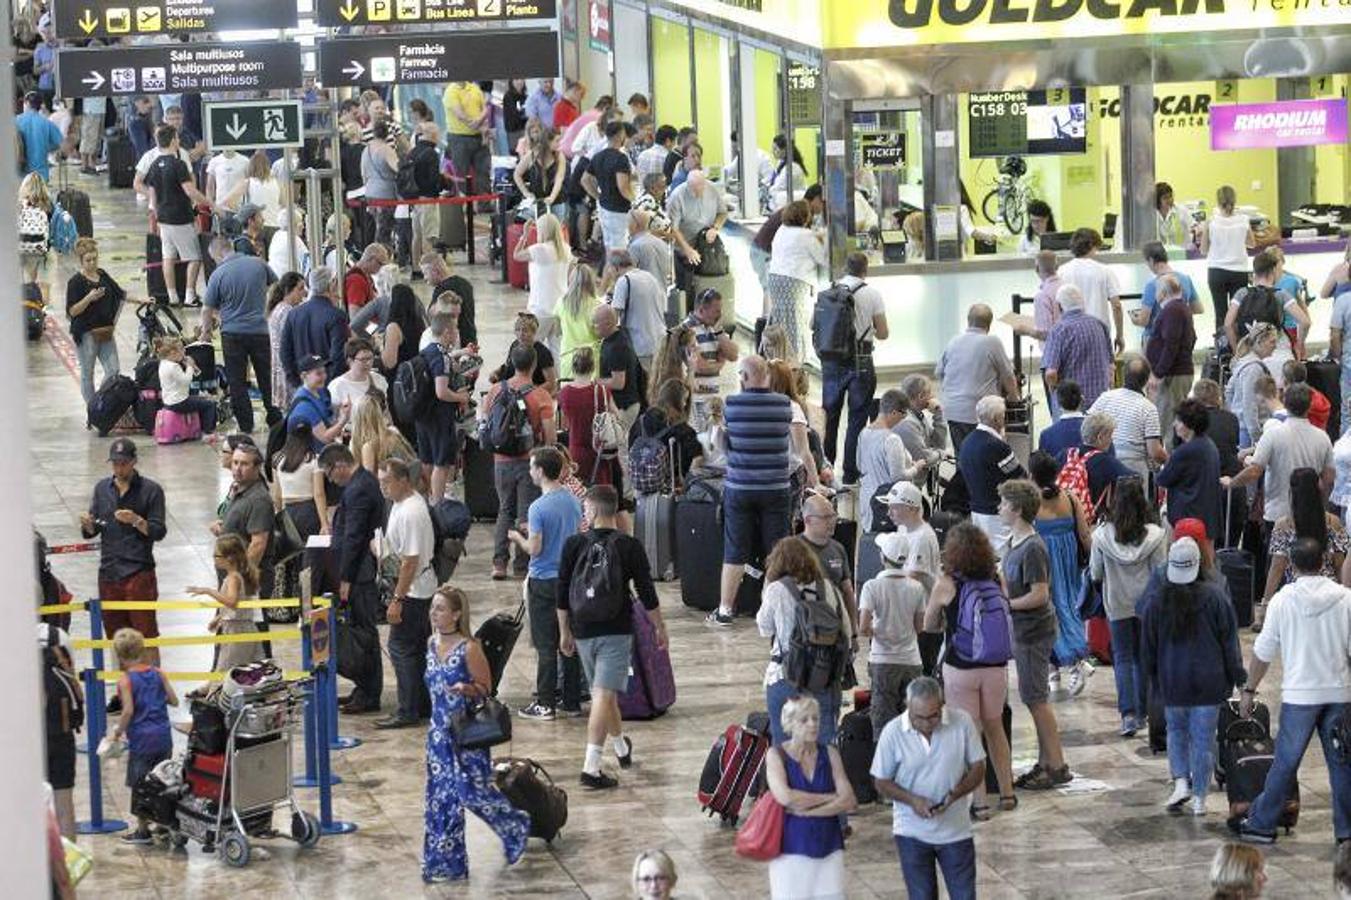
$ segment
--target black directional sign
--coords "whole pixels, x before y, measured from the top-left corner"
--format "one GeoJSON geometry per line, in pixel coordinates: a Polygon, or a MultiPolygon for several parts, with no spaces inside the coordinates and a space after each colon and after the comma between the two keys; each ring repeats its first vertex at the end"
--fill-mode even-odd
{"type": "Polygon", "coordinates": [[[479,31],[389,35],[318,41],[320,81],[327,88],[374,84],[400,84],[512,78],[555,77],[559,74],[559,45],[557,31],[479,31]]]}
{"type": "Polygon", "coordinates": [[[235,101],[205,104],[207,147],[212,151],[224,149],[300,147],[303,143],[302,118],[302,103],[298,100],[269,100],[265,101],[235,101]]]}
{"type": "Polygon", "coordinates": [[[224,44],[187,44],[177,43],[98,49],[58,49],[57,54],[57,95],[65,97],[75,97],[173,93],[188,91],[241,91],[298,88],[302,86],[301,46],[291,40],[224,44]]]}
{"type": "Polygon", "coordinates": [[[298,23],[297,4],[285,2],[257,2],[253,0],[137,0],[133,3],[128,0],[54,0],[53,21],[58,36],[65,38],[112,37],[207,32],[234,29],[279,29],[296,27],[298,23]]]}
{"type": "Polygon", "coordinates": [[[315,0],[315,13],[318,25],[325,27],[374,24],[381,25],[436,23],[524,21],[555,19],[557,12],[556,0],[315,0]]]}

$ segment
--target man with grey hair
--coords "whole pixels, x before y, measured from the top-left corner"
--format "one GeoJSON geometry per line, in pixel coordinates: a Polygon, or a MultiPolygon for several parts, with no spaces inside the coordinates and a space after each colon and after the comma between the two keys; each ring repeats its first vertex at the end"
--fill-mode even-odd
{"type": "MultiPolygon", "coordinates": [[[[276,279],[267,265],[254,254],[253,245],[245,236],[235,238],[232,250],[210,276],[204,298],[199,337],[203,341],[209,341],[216,324],[220,324],[223,361],[230,387],[231,406],[240,431],[246,433],[253,431],[254,421],[252,403],[248,390],[248,371],[251,367],[270,424],[280,420],[282,414],[273,403],[271,346],[266,315],[267,289],[276,279]]],[[[286,393],[289,397],[299,385],[298,370],[296,381],[286,393]]]]}
{"type": "MultiPolygon", "coordinates": [[[[1062,310],[1061,318],[1049,330],[1042,350],[1041,365],[1047,387],[1053,392],[1062,379],[1073,380],[1079,385],[1086,404],[1090,405],[1111,387],[1114,363],[1110,336],[1102,322],[1085,312],[1083,294],[1077,286],[1065,283],[1058,291],[1057,300],[1062,310]]],[[[1053,420],[1058,421],[1060,413],[1059,405],[1053,400],[1051,405],[1053,420]]]]}
{"type": "Polygon", "coordinates": [[[366,246],[361,255],[352,265],[344,276],[343,297],[349,313],[353,315],[363,306],[377,297],[377,293],[373,280],[374,275],[390,261],[388,250],[381,244],[373,243],[366,246]]]}
{"type": "Polygon", "coordinates": [[[911,680],[906,689],[906,711],[886,725],[879,736],[871,772],[878,793],[893,802],[893,832],[909,897],[938,898],[937,869],[941,869],[948,896],[954,900],[973,900],[976,896],[976,861],[970,814],[970,795],[984,779],[986,763],[978,726],[964,710],[945,706],[942,686],[935,679],[925,676],[911,680]]]}
{"type": "Polygon", "coordinates": [[[932,471],[937,469],[948,443],[948,428],[942,407],[934,393],[932,379],[921,373],[912,373],[901,380],[900,389],[908,401],[908,407],[903,417],[892,430],[901,438],[911,457],[917,460],[923,459],[932,471]]]}
{"type": "Polygon", "coordinates": [[[685,290],[689,291],[689,276],[698,270],[702,258],[696,247],[701,236],[708,246],[718,241],[720,230],[727,217],[721,190],[702,170],[694,170],[687,178],[685,182],[670,191],[665,209],[672,223],[672,234],[676,247],[677,285],[685,290]]]}
{"type": "Polygon", "coordinates": [[[1195,375],[1193,352],[1197,337],[1193,321],[1193,311],[1186,298],[1182,284],[1176,273],[1162,274],[1155,282],[1159,306],[1150,338],[1145,349],[1152,373],[1151,385],[1160,422],[1161,435],[1171,435],[1176,408],[1189,394],[1195,375]]]}
{"type": "Polygon", "coordinates": [[[607,253],[608,275],[613,287],[609,303],[617,314],[619,325],[627,334],[644,370],[650,373],[654,356],[665,330],[666,287],[646,271],[635,267],[633,258],[627,249],[613,249],[607,253]]]}
{"type": "Polygon", "coordinates": [[[906,395],[900,390],[892,388],[884,392],[878,402],[878,416],[858,435],[856,469],[860,486],[858,512],[859,526],[863,532],[890,530],[874,521],[873,498],[880,491],[889,491],[892,485],[901,481],[922,481],[928,465],[923,457],[912,459],[901,436],[894,431],[907,413],[908,403],[906,395]]]}
{"type": "Polygon", "coordinates": [[[990,395],[980,399],[976,406],[977,427],[962,444],[958,457],[958,468],[967,486],[970,497],[972,522],[988,536],[998,556],[1003,554],[1008,537],[1008,527],[999,517],[999,485],[1010,479],[1027,477],[1024,468],[1004,436],[1006,405],[1002,397],[990,395]]]}
{"type": "Polygon", "coordinates": [[[941,384],[942,405],[946,412],[954,452],[958,452],[967,436],[976,428],[976,404],[982,397],[991,396],[1017,397],[1018,387],[1012,364],[1001,340],[989,333],[994,313],[985,303],[975,303],[969,309],[967,315],[967,330],[949,342],[935,367],[935,377],[941,384]]]}
{"type": "Polygon", "coordinates": [[[309,356],[319,356],[325,360],[329,381],[346,371],[345,344],[350,333],[348,321],[329,295],[333,285],[333,272],[324,265],[311,270],[308,280],[310,296],[290,313],[284,325],[279,345],[282,365],[290,386],[297,389],[300,384],[299,362],[309,356]]]}

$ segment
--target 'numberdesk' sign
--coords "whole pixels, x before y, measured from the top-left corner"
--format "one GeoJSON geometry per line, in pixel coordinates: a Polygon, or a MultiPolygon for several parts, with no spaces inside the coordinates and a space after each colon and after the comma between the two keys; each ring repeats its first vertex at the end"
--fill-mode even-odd
{"type": "Polygon", "coordinates": [[[1347,24],[1351,19],[1351,0],[847,0],[823,5],[825,46],[830,49],[954,43],[977,43],[1093,37],[1347,24]]]}
{"type": "Polygon", "coordinates": [[[1326,144],[1345,144],[1348,140],[1348,111],[1346,99],[1303,100],[1248,104],[1218,105],[1210,107],[1211,144],[1212,150],[1233,150],[1303,146],[1326,144]]]}

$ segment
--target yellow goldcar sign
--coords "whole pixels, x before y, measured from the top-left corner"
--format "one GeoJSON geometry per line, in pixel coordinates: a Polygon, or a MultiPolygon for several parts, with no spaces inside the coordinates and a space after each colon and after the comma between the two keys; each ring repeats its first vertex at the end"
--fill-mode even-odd
{"type": "Polygon", "coordinates": [[[826,0],[823,6],[824,47],[829,49],[1015,41],[1332,25],[1351,26],[1351,0],[826,0]]]}

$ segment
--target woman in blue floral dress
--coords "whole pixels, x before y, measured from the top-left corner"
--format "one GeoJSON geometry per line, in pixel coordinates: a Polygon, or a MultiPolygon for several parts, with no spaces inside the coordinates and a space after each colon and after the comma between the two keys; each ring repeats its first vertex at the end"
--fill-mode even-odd
{"type": "Polygon", "coordinates": [[[433,708],[427,743],[427,776],[424,849],[422,871],[424,881],[436,882],[468,878],[468,862],[465,838],[465,808],[484,820],[501,837],[509,865],[516,863],[525,852],[531,825],[528,814],[514,808],[493,784],[489,750],[457,750],[449,726],[451,717],[469,698],[486,696],[492,687],[489,665],[479,644],[470,637],[469,602],[462,590],[444,585],[433,597],[430,614],[433,633],[428,646],[426,677],[433,708]]]}

